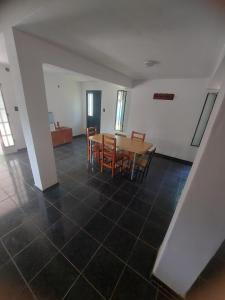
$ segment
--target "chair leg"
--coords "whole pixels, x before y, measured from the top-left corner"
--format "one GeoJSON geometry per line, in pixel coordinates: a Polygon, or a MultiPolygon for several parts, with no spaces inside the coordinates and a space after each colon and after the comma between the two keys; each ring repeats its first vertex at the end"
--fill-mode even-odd
{"type": "Polygon", "coordinates": [[[90,143],[89,145],[90,142],[88,140],[88,160],[90,163],[90,143]]]}
{"type": "Polygon", "coordinates": [[[141,171],[141,179],[140,180],[142,184],[144,178],[145,172],[143,171],[141,171]]]}

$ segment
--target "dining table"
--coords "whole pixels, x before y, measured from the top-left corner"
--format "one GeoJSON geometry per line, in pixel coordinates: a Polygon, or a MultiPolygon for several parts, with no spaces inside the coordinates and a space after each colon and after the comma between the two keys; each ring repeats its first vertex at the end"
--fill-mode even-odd
{"type": "Polygon", "coordinates": [[[134,176],[135,165],[137,156],[140,155],[144,154],[153,147],[153,144],[137,140],[138,139],[132,139],[129,137],[122,136],[108,133],[100,133],[89,137],[90,145],[90,161],[93,165],[93,156],[92,149],[93,143],[97,143],[101,145],[102,143],[102,137],[103,135],[116,138],[116,145],[118,150],[127,151],[131,153],[133,153],[133,158],[131,172],[131,180],[133,180],[134,176]]]}

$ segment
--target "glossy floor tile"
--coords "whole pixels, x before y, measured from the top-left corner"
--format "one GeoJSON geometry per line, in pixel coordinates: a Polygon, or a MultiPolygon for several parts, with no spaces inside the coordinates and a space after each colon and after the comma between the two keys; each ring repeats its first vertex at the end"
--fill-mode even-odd
{"type": "MultiPolygon", "coordinates": [[[[170,222],[175,208],[191,167],[159,157],[154,157],[147,177],[142,183],[132,182],[125,177],[118,174],[112,179],[109,169],[100,174],[98,166],[89,167],[87,161],[87,150],[85,137],[76,137],[71,144],[65,145],[54,149],[57,170],[60,184],[44,193],[40,192],[34,184],[26,150],[3,157],[0,161],[0,293],[0,299],[9,300],[31,300],[74,299],[78,300],[113,299],[151,299],[155,300],[176,299],[173,295],[157,284],[152,278],[151,274],[157,253],[170,222]]],[[[211,265],[202,276],[204,281],[209,278],[213,269],[211,265]]],[[[225,258],[224,252],[220,250],[220,261],[225,258]]]]}

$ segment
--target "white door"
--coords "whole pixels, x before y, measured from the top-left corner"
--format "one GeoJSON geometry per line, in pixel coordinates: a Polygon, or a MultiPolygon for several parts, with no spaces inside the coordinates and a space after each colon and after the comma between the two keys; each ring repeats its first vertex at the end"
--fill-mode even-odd
{"type": "Polygon", "coordinates": [[[15,144],[11,129],[8,116],[3,97],[2,88],[0,85],[0,135],[1,145],[3,153],[7,154],[15,152],[16,150],[15,144]]]}

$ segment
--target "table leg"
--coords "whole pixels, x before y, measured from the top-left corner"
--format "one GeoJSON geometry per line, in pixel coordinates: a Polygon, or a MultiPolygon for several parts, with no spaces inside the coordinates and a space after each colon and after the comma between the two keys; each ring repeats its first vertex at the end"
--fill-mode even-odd
{"type": "Polygon", "coordinates": [[[131,180],[133,180],[134,174],[135,165],[136,157],[136,153],[134,153],[133,161],[131,173],[131,180]]]}

